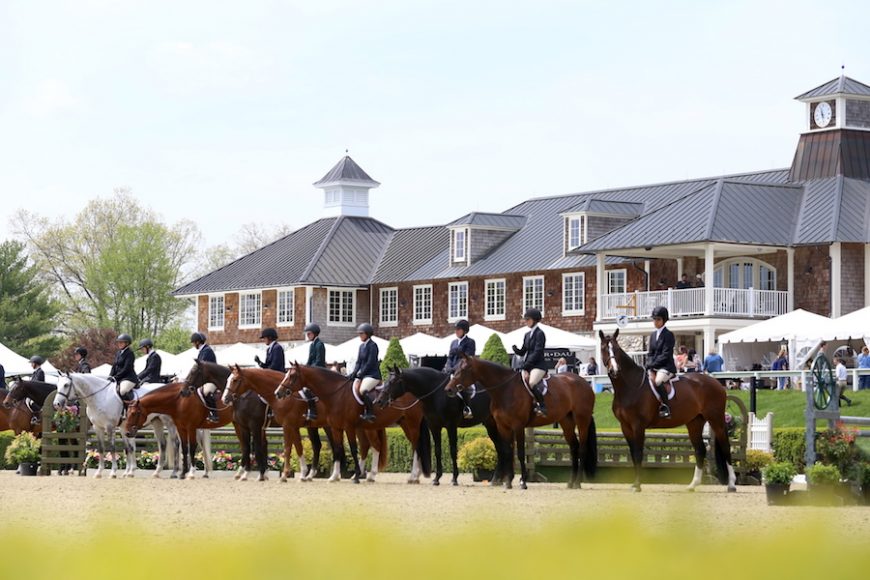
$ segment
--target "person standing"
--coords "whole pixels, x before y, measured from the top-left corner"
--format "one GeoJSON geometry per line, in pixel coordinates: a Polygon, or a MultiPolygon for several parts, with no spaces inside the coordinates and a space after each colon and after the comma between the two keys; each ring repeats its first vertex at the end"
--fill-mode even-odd
{"type": "Polygon", "coordinates": [[[676,367],[673,353],[675,345],[675,338],[672,332],[665,326],[669,318],[668,309],[662,306],[658,306],[653,310],[652,315],[655,328],[649,338],[649,345],[645,367],[648,372],[648,378],[650,383],[654,388],[660,399],[659,411],[659,417],[664,418],[670,417],[671,413],[668,403],[668,393],[664,384],[676,375],[676,367]]]}
{"type": "MultiPolygon", "coordinates": [[[[200,362],[217,363],[216,357],[214,351],[207,343],[207,338],[203,333],[195,332],[191,336],[190,341],[198,351],[196,360],[200,362]]],[[[219,423],[219,417],[216,398],[217,386],[213,383],[206,383],[201,387],[208,411],[208,416],[207,421],[211,423],[219,423]]]]}
{"type": "Polygon", "coordinates": [[[87,360],[88,352],[86,348],[80,346],[75,348],[73,356],[76,362],[76,368],[75,372],[82,374],[90,374],[92,370],[88,361],[87,360]]]}
{"type": "Polygon", "coordinates": [[[363,402],[365,412],[359,417],[365,421],[372,423],[375,419],[371,399],[368,394],[371,390],[375,389],[382,379],[378,360],[379,356],[379,350],[377,344],[372,339],[374,328],[366,322],[358,326],[358,335],[362,343],[359,348],[356,364],[350,376],[354,379],[353,388],[363,402]]]}
{"type": "Polygon", "coordinates": [[[118,348],[115,359],[110,371],[110,377],[117,383],[119,394],[124,401],[129,401],[133,399],[132,390],[138,386],[139,379],[134,370],[134,361],[135,357],[132,351],[129,347],[132,342],[132,338],[129,334],[123,333],[116,338],[116,344],[118,348]]]}
{"type": "Polygon", "coordinates": [[[158,353],[154,350],[154,346],[153,341],[149,338],[139,341],[139,350],[144,350],[147,358],[145,368],[137,375],[140,383],[161,383],[160,378],[162,362],[161,358],[158,353]]]}
{"type": "Polygon", "coordinates": [[[594,357],[590,357],[589,362],[586,367],[586,375],[593,376],[598,374],[598,366],[596,361],[594,357]]]}
{"type": "MultiPolygon", "coordinates": [[[[771,365],[771,370],[776,371],[789,370],[788,354],[786,348],[782,347],[778,353],[777,357],[771,365]]],[[[777,377],[777,390],[785,390],[788,382],[788,377],[777,377]]]]}
{"type": "Polygon", "coordinates": [[[30,381],[45,382],[45,375],[44,370],[40,367],[44,364],[45,360],[44,358],[38,355],[33,355],[29,360],[34,373],[31,374],[30,381]]]}
{"type": "MultiPolygon", "coordinates": [[[[443,372],[452,376],[458,366],[460,358],[463,353],[467,356],[474,356],[476,352],[476,343],[468,334],[470,326],[467,320],[461,319],[455,323],[455,334],[456,338],[451,342],[446,363],[443,372]]],[[[458,396],[463,400],[463,416],[467,419],[473,418],[473,414],[463,391],[459,391],[458,396]]]]}
{"type": "Polygon", "coordinates": [[[546,375],[547,369],[544,354],[546,339],[545,334],[539,326],[542,316],[540,310],[533,308],[528,308],[524,314],[524,321],[529,329],[524,336],[522,348],[512,345],[513,352],[517,355],[523,357],[522,375],[523,379],[533,394],[535,401],[535,413],[539,416],[546,415],[547,411],[545,406],[543,393],[540,387],[540,383],[546,375]]]}
{"type": "MultiPolygon", "coordinates": [[[[310,323],[304,327],[305,340],[310,342],[308,359],[305,365],[315,367],[326,368],[326,361],[325,346],[319,337],[321,330],[318,324],[314,323],[310,323]]],[[[318,419],[317,415],[316,406],[317,398],[311,390],[306,386],[301,389],[301,394],[309,407],[304,416],[307,421],[314,421],[318,419]]]]}
{"type": "Polygon", "coordinates": [[[686,289],[691,287],[688,279],[688,275],[687,274],[683,274],[680,279],[676,284],[676,289],[686,289]]]}
{"type": "MultiPolygon", "coordinates": [[[[862,349],[861,354],[857,356],[858,368],[861,369],[870,369],[870,347],[865,345],[862,349]]],[[[870,374],[866,375],[861,375],[859,378],[859,390],[867,389],[870,388],[870,374]]]]}
{"type": "Polygon", "coordinates": [[[847,406],[851,406],[852,402],[844,393],[847,387],[847,370],[842,357],[834,357],[833,361],[836,366],[835,368],[838,399],[846,401],[847,406]]]}
{"type": "Polygon", "coordinates": [[[267,346],[266,351],[266,358],[265,362],[261,361],[259,355],[255,356],[255,361],[261,368],[273,370],[283,373],[286,371],[286,363],[284,349],[278,341],[277,331],[273,328],[266,328],[261,333],[260,338],[264,341],[267,346]]]}

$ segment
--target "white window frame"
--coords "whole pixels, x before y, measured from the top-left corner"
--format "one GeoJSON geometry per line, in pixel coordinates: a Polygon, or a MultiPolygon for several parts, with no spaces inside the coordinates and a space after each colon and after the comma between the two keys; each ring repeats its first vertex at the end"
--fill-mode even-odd
{"type": "Polygon", "coordinates": [[[455,322],[459,320],[468,318],[468,306],[469,298],[467,281],[461,282],[452,282],[448,284],[448,322],[455,322]],[[454,288],[456,292],[457,299],[456,308],[454,308],[454,288]],[[464,309],[461,299],[464,293],[464,309]]]}
{"type": "Polygon", "coordinates": [[[580,316],[585,314],[585,272],[571,272],[562,274],[562,312],[563,316],[580,316]],[[579,282],[574,281],[574,285],[575,297],[577,288],[579,285],[580,308],[567,308],[568,296],[567,283],[568,279],[575,279],[579,277],[579,282]]]}
{"type": "Polygon", "coordinates": [[[398,300],[398,287],[386,287],[379,290],[379,316],[380,320],[379,325],[383,327],[394,327],[398,326],[399,309],[398,300]],[[392,318],[385,318],[385,296],[391,295],[392,293],[392,318]]]}
{"type": "MultiPolygon", "coordinates": [[[[543,315],[544,311],[545,297],[545,283],[543,275],[537,275],[533,276],[523,276],[523,313],[530,308],[538,308],[543,315]],[[540,280],[540,304],[534,303],[530,301],[529,283],[532,283],[532,290],[534,293],[534,284],[540,280]]],[[[535,296],[531,296],[532,300],[535,296]]]]}
{"type": "Polygon", "coordinates": [[[467,262],[468,258],[468,228],[458,228],[453,230],[452,234],[453,248],[452,246],[453,253],[452,260],[455,262],[467,262]],[[458,243],[459,234],[462,234],[462,244],[458,243]]]}
{"type": "Polygon", "coordinates": [[[276,289],[276,302],[275,307],[276,325],[280,327],[289,327],[295,325],[295,288],[276,289]],[[288,296],[289,296],[289,320],[282,320],[281,315],[281,300],[282,294],[288,296]]]}
{"type": "Polygon", "coordinates": [[[500,278],[498,279],[489,279],[485,280],[484,289],[484,321],[500,321],[506,319],[506,278],[500,278]],[[490,314],[490,287],[501,284],[501,294],[500,313],[498,312],[499,308],[497,302],[494,308],[495,312],[490,314]]]}
{"type": "Polygon", "coordinates": [[[238,313],[238,329],[249,329],[260,328],[262,325],[262,313],[263,309],[262,304],[262,291],[251,292],[239,292],[238,313]],[[244,323],[243,321],[247,313],[245,307],[245,302],[247,297],[255,297],[259,306],[256,310],[256,322],[244,323]]]}
{"type": "Polygon", "coordinates": [[[571,216],[567,218],[567,247],[568,251],[575,250],[587,242],[587,217],[584,215],[579,215],[577,216],[571,216]],[[572,225],[575,221],[578,225],[577,238],[576,244],[572,242],[572,225]]]}
{"type": "Polygon", "coordinates": [[[351,327],[356,325],[356,290],[345,288],[327,288],[327,317],[328,325],[338,327],[351,327]],[[332,314],[332,297],[333,293],[339,293],[339,316],[338,320],[333,319],[332,314]],[[350,301],[351,321],[342,320],[346,304],[345,297],[346,292],[350,294],[350,301]]]}
{"type": "Polygon", "coordinates": [[[776,267],[760,259],[748,257],[736,257],[716,263],[714,271],[714,285],[719,284],[723,287],[743,289],[751,287],[757,290],[761,288],[761,269],[764,268],[770,271],[772,275],[773,290],[777,290],[778,273],[776,267]],[[751,265],[752,273],[752,280],[747,287],[745,279],[745,270],[744,265],[751,265]],[[733,265],[737,265],[738,275],[738,281],[732,280],[731,269],[733,265]]]}
{"type": "Polygon", "coordinates": [[[213,295],[207,295],[208,300],[207,325],[208,330],[224,330],[226,321],[226,294],[211,294],[213,295]],[[215,312],[213,309],[214,307],[212,300],[220,299],[221,307],[220,319],[221,323],[220,325],[212,324],[215,312]]]}
{"type": "Polygon", "coordinates": [[[613,294],[628,293],[627,282],[627,269],[611,269],[606,271],[606,286],[608,295],[613,294]],[[612,280],[615,274],[620,274],[622,278],[623,288],[621,291],[613,292],[612,289],[613,285],[612,280]]]}
{"type": "Polygon", "coordinates": [[[433,287],[430,283],[426,285],[417,285],[413,286],[412,302],[413,316],[413,324],[418,325],[431,325],[433,320],[433,287]],[[418,290],[423,298],[423,304],[419,304],[420,308],[425,307],[425,297],[428,290],[428,317],[420,317],[421,312],[418,306],[418,290]]]}

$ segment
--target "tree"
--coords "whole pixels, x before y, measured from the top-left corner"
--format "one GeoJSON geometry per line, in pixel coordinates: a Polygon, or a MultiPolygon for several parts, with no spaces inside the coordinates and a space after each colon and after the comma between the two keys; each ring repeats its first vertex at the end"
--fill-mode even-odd
{"type": "Polygon", "coordinates": [[[157,334],[166,326],[175,321],[186,306],[186,302],[173,298],[170,293],[182,283],[185,272],[193,262],[200,234],[193,222],[183,221],[169,225],[162,223],[154,212],[141,206],[128,190],[116,190],[111,198],[91,200],[70,223],[62,219],[54,223],[23,210],[17,213],[13,225],[30,246],[33,259],[54,283],[63,306],[64,326],[69,332],[90,328],[117,328],[138,337],[157,334]]]}
{"type": "Polygon", "coordinates": [[[183,352],[191,347],[190,338],[192,331],[179,325],[174,325],[164,329],[154,340],[156,347],[173,354],[177,354],[183,352]]]}
{"type": "Polygon", "coordinates": [[[397,337],[391,338],[385,354],[380,366],[381,373],[383,377],[387,377],[389,373],[394,367],[403,368],[409,368],[410,366],[407,358],[404,353],[401,345],[397,337]]]}
{"type": "Polygon", "coordinates": [[[80,346],[88,350],[88,361],[92,368],[105,364],[113,364],[117,348],[115,341],[119,333],[115,330],[110,328],[95,328],[82,331],[72,336],[63,350],[51,361],[54,366],[60,370],[71,370],[75,368],[76,362],[74,356],[75,349],[80,346]]]}
{"type": "Polygon", "coordinates": [[[29,262],[22,243],[14,241],[5,241],[0,246],[0,341],[11,349],[27,356],[39,354],[47,357],[54,354],[61,344],[61,338],[50,334],[55,328],[55,322],[59,309],[58,303],[52,298],[48,284],[39,279],[37,267],[29,262]]]}
{"type": "Polygon", "coordinates": [[[497,334],[493,333],[487,340],[484,346],[481,356],[482,359],[501,364],[505,366],[510,366],[510,358],[500,338],[497,334]]]}
{"type": "Polygon", "coordinates": [[[231,238],[236,243],[223,243],[211,247],[201,255],[195,268],[193,278],[198,278],[220,268],[241,257],[251,253],[291,233],[291,227],[285,223],[269,228],[256,223],[248,223],[242,225],[231,238]]]}

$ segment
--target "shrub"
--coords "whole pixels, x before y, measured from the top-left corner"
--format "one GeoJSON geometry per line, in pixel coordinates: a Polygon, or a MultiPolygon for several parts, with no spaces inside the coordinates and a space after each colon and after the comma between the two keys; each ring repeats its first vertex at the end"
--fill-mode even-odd
{"type": "Polygon", "coordinates": [[[795,466],[792,463],[783,461],[783,462],[772,463],[763,470],[763,476],[765,484],[772,485],[789,485],[796,474],[795,466]]]}
{"type": "Polygon", "coordinates": [[[462,445],[458,452],[458,463],[460,468],[465,471],[469,471],[476,469],[492,470],[496,468],[497,458],[496,451],[492,441],[488,438],[478,438],[462,445]]]}
{"type": "Polygon", "coordinates": [[[751,473],[756,472],[760,472],[774,461],[774,457],[773,454],[759,450],[751,449],[747,449],[746,454],[745,467],[747,471],[751,473]]]}
{"type": "Polygon", "coordinates": [[[500,338],[497,334],[493,333],[487,340],[484,346],[481,356],[482,359],[501,364],[505,366],[510,366],[510,358],[500,338]]]}
{"type": "Polygon", "coordinates": [[[836,466],[817,463],[806,470],[807,482],[814,486],[830,486],[838,484],[841,478],[840,470],[836,466]]]}
{"type": "Polygon", "coordinates": [[[816,433],[816,452],[819,461],[825,464],[837,466],[841,473],[846,473],[861,460],[861,451],[855,443],[856,435],[855,431],[839,425],[834,429],[816,433]]]}
{"type": "Polygon", "coordinates": [[[3,432],[0,432],[0,469],[14,469],[18,466],[10,464],[6,461],[6,450],[14,439],[14,434],[10,431],[3,432]]]}
{"type": "MultiPolygon", "coordinates": [[[[332,451],[327,441],[324,439],[319,458],[318,471],[328,472],[332,469],[333,463],[332,451]]],[[[309,466],[313,461],[313,447],[309,438],[304,436],[302,443],[303,445],[303,454],[309,466]]],[[[300,471],[298,458],[294,450],[291,456],[291,467],[294,472],[300,471]]],[[[350,457],[349,450],[346,455],[350,457]]],[[[282,462],[283,460],[283,449],[282,451],[282,462]]]]}
{"type": "Polygon", "coordinates": [[[28,432],[23,432],[16,436],[6,450],[5,457],[8,463],[15,464],[37,462],[41,459],[41,443],[34,435],[28,432]]]}
{"type": "Polygon", "coordinates": [[[805,454],[806,450],[805,431],[803,428],[788,428],[775,431],[772,443],[775,459],[780,462],[786,461],[794,465],[798,472],[803,472],[805,465],[805,454]]]}
{"type": "Polygon", "coordinates": [[[383,377],[388,377],[391,369],[395,367],[404,369],[410,366],[407,358],[404,353],[401,345],[397,336],[390,339],[388,347],[380,366],[381,373],[383,377]]]}

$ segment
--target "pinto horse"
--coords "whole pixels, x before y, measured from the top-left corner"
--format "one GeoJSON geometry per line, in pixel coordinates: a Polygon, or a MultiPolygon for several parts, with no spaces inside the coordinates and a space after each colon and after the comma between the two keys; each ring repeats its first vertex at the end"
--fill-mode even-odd
{"type": "Polygon", "coordinates": [[[25,399],[29,398],[42,407],[48,394],[55,390],[56,386],[48,383],[19,380],[15,380],[10,385],[9,390],[1,389],[3,396],[3,414],[6,418],[8,426],[0,425],[0,431],[10,429],[14,431],[16,435],[24,431],[28,431],[39,437],[42,431],[42,421],[38,421],[34,425],[31,420],[34,415],[30,408],[26,405],[25,399]]]}
{"type": "Polygon", "coordinates": [[[693,478],[687,489],[692,492],[701,482],[706,452],[703,436],[704,423],[709,423],[713,432],[717,473],[720,483],[727,484],[729,493],[736,491],[734,470],[731,465],[731,449],[725,426],[726,390],[718,381],[703,373],[688,373],[677,379],[675,385],[677,392],[673,400],[669,401],[672,416],[661,419],[658,414],[659,403],[649,384],[647,372],[639,366],[622,349],[617,341],[618,328],[611,337],[599,331],[601,343],[601,356],[613,386],[614,394],[612,408],[628,444],[635,470],[635,480],[632,486],[634,491],[641,491],[641,472],[644,453],[645,430],[649,428],[670,428],[686,425],[695,455],[695,468],[693,478]]]}
{"type": "Polygon", "coordinates": [[[511,489],[514,475],[512,456],[515,447],[521,470],[520,488],[526,489],[528,475],[525,460],[525,428],[559,422],[571,451],[572,473],[568,488],[580,489],[582,476],[580,469],[581,462],[586,476],[593,476],[597,467],[597,439],[593,413],[595,396],[590,386],[582,377],[568,373],[560,373],[549,378],[546,400],[547,415],[537,416],[534,411],[533,398],[518,372],[498,364],[475,357],[471,357],[463,353],[452,378],[445,387],[448,394],[467,389],[474,384],[489,393],[491,400],[491,411],[496,423],[501,440],[505,447],[502,468],[506,474],[504,487],[511,489]]]}
{"type": "MultiPolygon", "coordinates": [[[[464,403],[457,397],[448,397],[443,387],[449,379],[448,375],[431,368],[422,367],[404,370],[394,367],[383,389],[374,400],[374,404],[384,408],[407,393],[417,398],[421,404],[434,441],[436,464],[436,473],[431,484],[438,486],[443,473],[441,429],[447,429],[449,449],[453,467],[451,484],[458,485],[457,445],[458,429],[483,424],[498,453],[502,453],[503,449],[495,422],[490,411],[490,397],[486,392],[480,392],[467,402],[474,417],[467,420],[463,416],[464,403]]],[[[493,477],[493,484],[501,479],[497,471],[493,477]]],[[[503,462],[500,457],[497,466],[502,467],[503,462]]]]}
{"type": "MultiPolygon", "coordinates": [[[[412,470],[407,483],[418,484],[421,473],[427,477],[431,475],[431,443],[427,424],[421,408],[410,394],[403,397],[387,408],[375,410],[376,421],[370,423],[359,419],[363,408],[352,392],[351,379],[340,374],[323,368],[306,366],[294,363],[274,393],[280,399],[307,387],[325,404],[327,423],[332,427],[334,444],[338,454],[334,456],[333,472],[328,481],[338,481],[340,477],[340,465],[344,455],[343,440],[346,432],[354,464],[353,483],[359,483],[361,470],[355,434],[360,427],[368,431],[378,431],[398,422],[414,450],[412,470]]],[[[373,445],[373,470],[380,462],[380,445],[373,445]]],[[[374,473],[369,473],[368,481],[374,481],[374,473]]]]}

